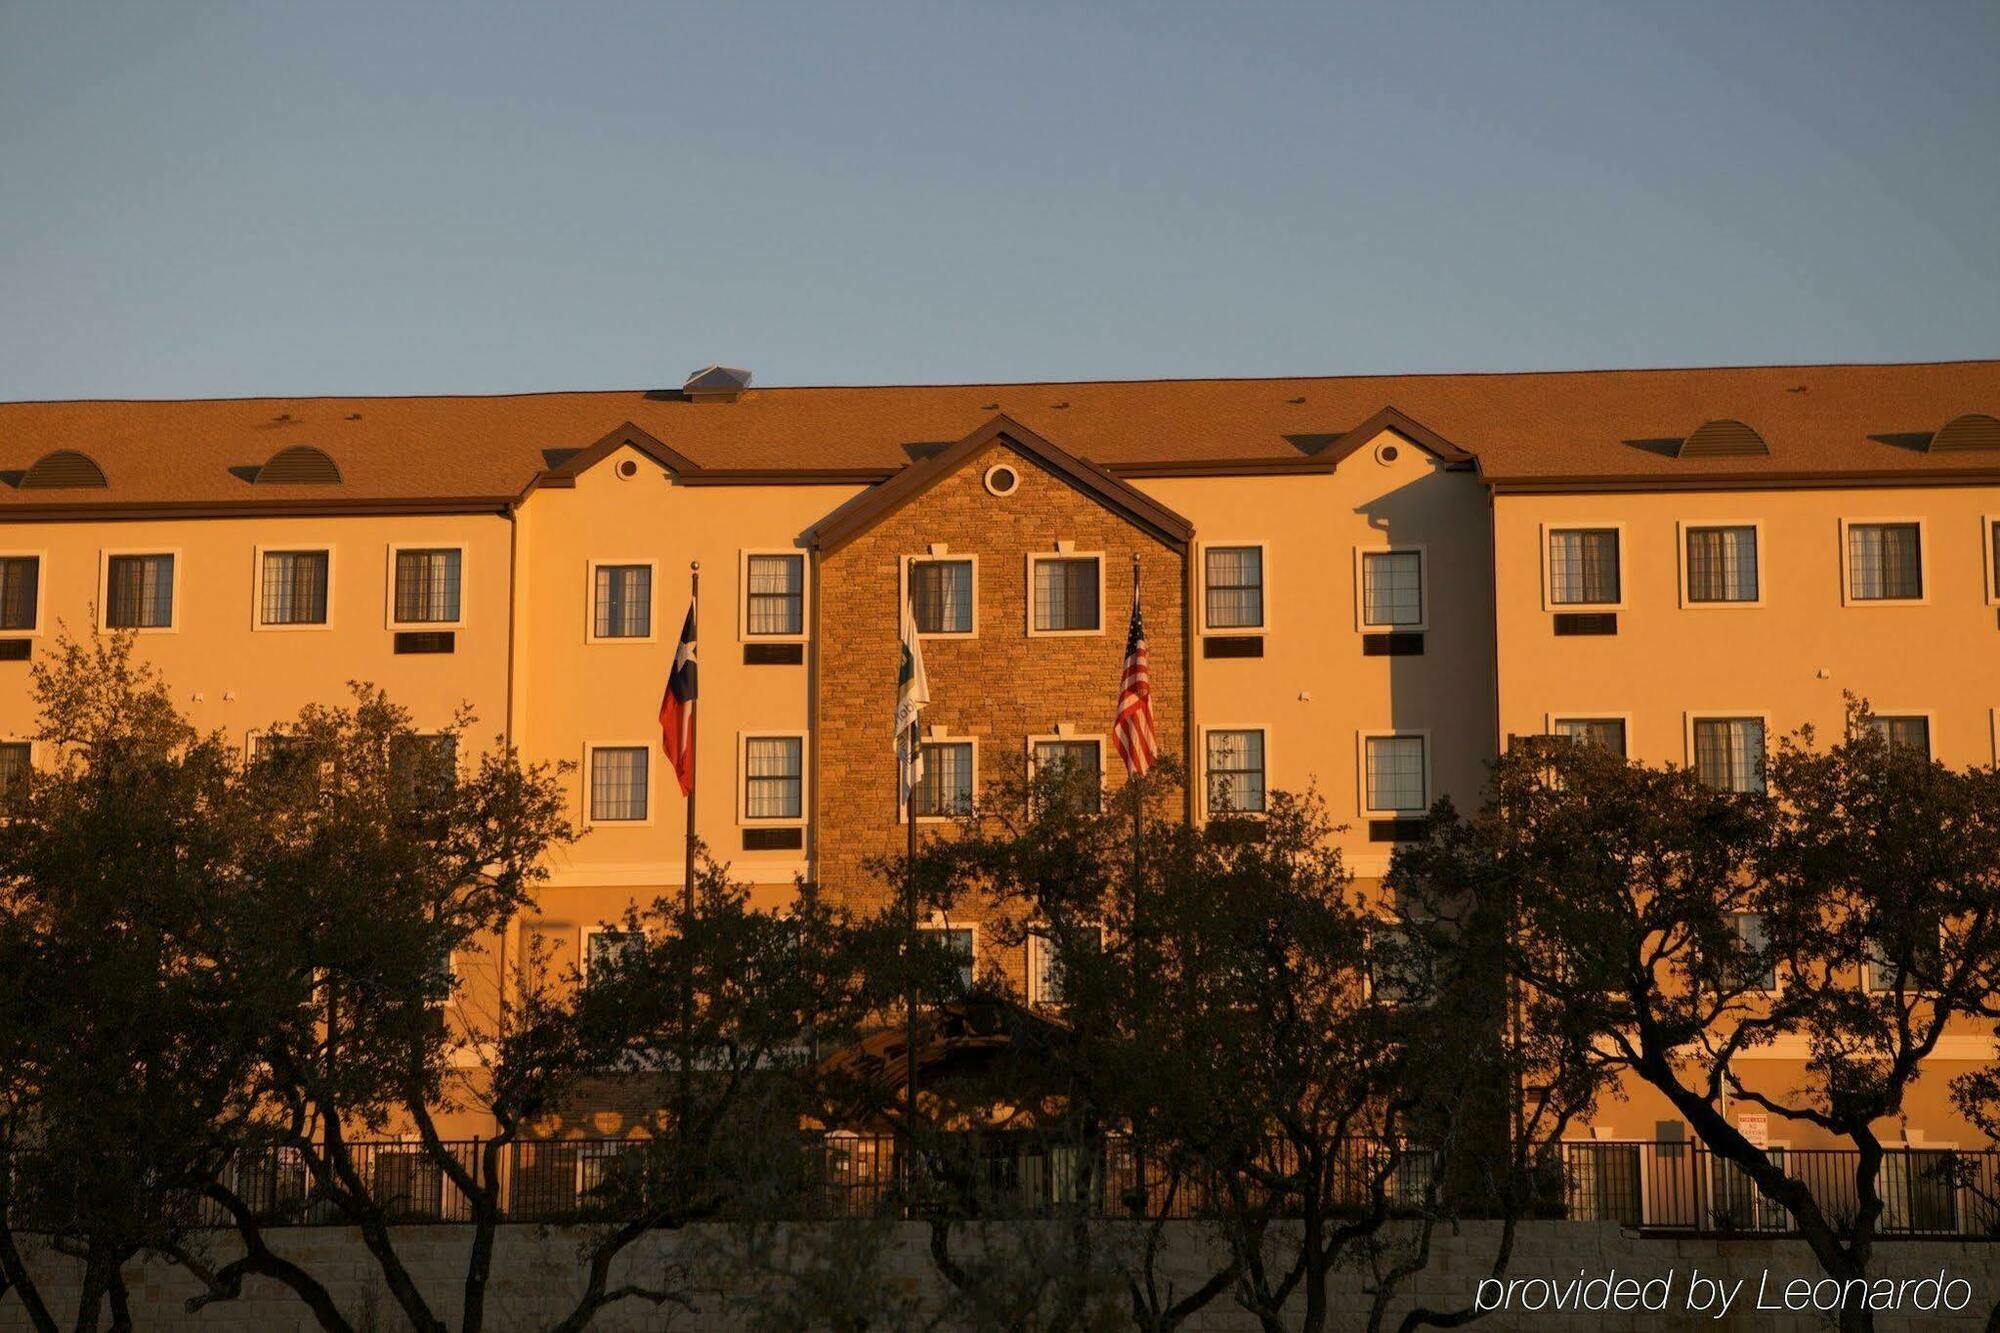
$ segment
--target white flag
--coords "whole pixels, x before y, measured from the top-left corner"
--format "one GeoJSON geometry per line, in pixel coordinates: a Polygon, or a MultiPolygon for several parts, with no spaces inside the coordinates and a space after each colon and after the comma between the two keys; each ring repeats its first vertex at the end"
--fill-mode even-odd
{"type": "Polygon", "coordinates": [[[923,768],[921,746],[913,737],[922,709],[929,701],[928,686],[915,619],[907,597],[901,609],[900,647],[894,729],[902,778],[902,794],[905,800],[921,780],[923,768]]]}

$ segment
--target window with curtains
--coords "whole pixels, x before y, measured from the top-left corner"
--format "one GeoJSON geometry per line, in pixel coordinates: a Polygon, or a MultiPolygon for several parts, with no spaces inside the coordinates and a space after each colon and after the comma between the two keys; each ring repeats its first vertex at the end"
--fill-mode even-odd
{"type": "Polygon", "coordinates": [[[912,794],[912,812],[919,818],[957,817],[971,810],[974,791],[974,747],[971,741],[925,741],[920,744],[924,771],[912,794]]]}
{"type": "Polygon", "coordinates": [[[955,965],[957,983],[961,992],[972,987],[975,977],[974,931],[967,927],[950,927],[933,924],[919,925],[920,930],[937,937],[955,965]]]}
{"type": "Polygon", "coordinates": [[[1888,716],[1876,715],[1871,718],[1871,726],[1889,745],[1910,748],[1928,759],[1931,754],[1930,721],[1924,716],[1888,716]]]}
{"type": "Polygon", "coordinates": [[[1031,930],[1027,938],[1029,991],[1028,1002],[1032,1005],[1056,1006],[1065,1002],[1066,957],[1088,957],[1103,946],[1102,928],[1085,926],[1068,931],[1067,949],[1050,933],[1041,929],[1031,930]]]}
{"type": "Polygon", "coordinates": [[[1719,790],[1741,792],[1764,792],[1765,727],[1762,718],[1705,718],[1694,721],[1693,734],[1697,776],[1705,784],[1719,790]]]}
{"type": "Polygon", "coordinates": [[[1755,602],[1759,596],[1757,533],[1755,526],[1731,526],[1727,527],[1692,527],[1686,533],[1687,597],[1691,603],[1755,602]]]}
{"type": "Polygon", "coordinates": [[[639,821],[648,817],[648,748],[636,747],[593,747],[590,756],[590,817],[593,822],[639,821]]]}
{"type": "Polygon", "coordinates": [[[33,631],[38,623],[38,610],[40,558],[36,556],[0,556],[0,631],[33,631]]]}
{"type": "Polygon", "coordinates": [[[1592,718],[1575,717],[1554,719],[1553,734],[1596,745],[1622,757],[1627,754],[1625,721],[1621,718],[1592,718]]]}
{"type": "Polygon", "coordinates": [[[106,607],[105,622],[108,628],[166,628],[173,624],[175,558],[172,554],[112,555],[107,562],[106,607]]]}
{"type": "Polygon", "coordinates": [[[1424,621],[1421,553],[1413,550],[1362,553],[1362,581],[1363,625],[1371,627],[1420,626],[1424,621]]]}
{"type": "Polygon", "coordinates": [[[1989,522],[1989,536],[1991,555],[1991,595],[2000,599],[2000,519],[1989,522]]]}
{"type": "Polygon", "coordinates": [[[1031,754],[1035,776],[1061,779],[1065,792],[1072,787],[1089,801],[1088,809],[1101,808],[1103,761],[1102,743],[1097,740],[1054,739],[1034,741],[1031,754]]]}
{"type": "Polygon", "coordinates": [[[974,563],[970,558],[915,558],[908,565],[909,594],[918,632],[925,634],[964,635],[973,632],[974,563]]]}
{"type": "Polygon", "coordinates": [[[1428,808],[1428,800],[1425,743],[1421,736],[1364,736],[1364,777],[1367,809],[1374,811],[1420,814],[1428,808]]]}
{"type": "Polygon", "coordinates": [[[803,738],[796,736],[750,737],[744,741],[745,787],[744,811],[746,820],[795,820],[802,817],[802,766],[803,738]]]}
{"type": "Polygon", "coordinates": [[[0,805],[4,803],[25,788],[31,769],[31,747],[29,742],[0,742],[0,805]]]}
{"type": "Polygon", "coordinates": [[[405,624],[453,624],[461,619],[461,587],[462,551],[457,548],[399,549],[395,555],[394,621],[405,624]]]}
{"type": "Polygon", "coordinates": [[[1848,540],[1849,594],[1854,601],[1913,600],[1922,597],[1920,526],[1915,523],[1850,524],[1847,530],[1848,540]]]}
{"type": "Polygon", "coordinates": [[[264,551],[262,561],[259,617],[263,625],[325,625],[328,621],[329,554],[326,550],[264,551]]]}
{"type": "Polygon", "coordinates": [[[1212,630],[1262,628],[1265,624],[1263,550],[1258,546],[1208,547],[1204,553],[1205,625],[1212,630]]]}
{"type": "Polygon", "coordinates": [[[798,636],[804,633],[803,609],[805,568],[803,554],[749,555],[746,559],[746,590],[745,629],[748,636],[798,636]]]}
{"type": "Polygon", "coordinates": [[[1101,630],[1100,590],[1101,582],[1099,557],[1079,557],[1040,558],[1033,561],[1033,628],[1039,632],[1085,632],[1101,630]]]}
{"type": "Polygon", "coordinates": [[[595,567],[593,595],[593,637],[600,639],[629,638],[645,639],[651,635],[651,565],[599,565],[595,567]]]}
{"type": "Polygon", "coordinates": [[[1206,734],[1205,751],[1208,809],[1211,814],[1243,814],[1264,812],[1266,805],[1265,765],[1265,738],[1263,730],[1213,730],[1206,734]]]}
{"type": "Polygon", "coordinates": [[[1550,602],[1557,605],[1617,604],[1621,599],[1619,544],[1620,532],[1610,528],[1556,529],[1549,533],[1550,602]]]}

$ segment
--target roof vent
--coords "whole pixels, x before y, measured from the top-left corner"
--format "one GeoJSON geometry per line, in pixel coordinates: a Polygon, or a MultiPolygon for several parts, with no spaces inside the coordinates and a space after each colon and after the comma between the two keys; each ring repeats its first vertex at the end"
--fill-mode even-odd
{"type": "Polygon", "coordinates": [[[690,401],[734,401],[746,390],[752,380],[752,371],[712,364],[689,375],[683,384],[683,393],[690,401]]]}
{"type": "Polygon", "coordinates": [[[272,456],[258,471],[256,479],[257,484],[336,484],[342,481],[340,471],[331,456],[314,446],[300,445],[285,448],[272,456]]]}
{"type": "Polygon", "coordinates": [[[30,467],[18,482],[21,489],[105,488],[108,484],[106,475],[96,462],[83,453],[70,450],[60,450],[45,455],[30,467]]]}
{"type": "Polygon", "coordinates": [[[1730,418],[1707,421],[1683,440],[1675,456],[1681,458],[1759,455],[1767,456],[1770,452],[1766,443],[1756,431],[1742,422],[1730,418]]]}
{"type": "Polygon", "coordinates": [[[1944,452],[1982,450],[2000,450],[2000,421],[1986,414],[1970,413],[1959,416],[1948,423],[1933,436],[1928,446],[1928,452],[1944,452]]]}

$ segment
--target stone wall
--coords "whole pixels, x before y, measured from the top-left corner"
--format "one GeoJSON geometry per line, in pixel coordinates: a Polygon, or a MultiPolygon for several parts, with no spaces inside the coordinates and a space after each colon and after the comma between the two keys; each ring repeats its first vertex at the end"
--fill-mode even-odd
{"type": "MultiPolygon", "coordinates": [[[[869,1309],[877,1329],[982,1327],[977,1311],[953,1306],[928,1254],[928,1232],[919,1224],[836,1223],[748,1232],[717,1226],[646,1238],[613,1273],[614,1282],[651,1280],[674,1263],[689,1265],[692,1310],[625,1302],[601,1314],[592,1329],[799,1329],[821,1327],[842,1310],[869,1309]]],[[[1818,1268],[1801,1242],[1786,1240],[1642,1239],[1611,1224],[1543,1222],[1521,1228],[1512,1273],[1519,1278],[1617,1277],[1668,1283],[1666,1311],[1556,1313],[1546,1308],[1489,1314],[1477,1327],[1495,1329],[1659,1330],[1689,1327],[1825,1328],[1815,1316],[1754,1309],[1760,1277],[1769,1272],[1765,1300],[1775,1302],[1789,1280],[1817,1278],[1818,1268]],[[1744,1284],[1727,1319],[1685,1306],[1695,1273],[1744,1284]]],[[[517,1226],[500,1232],[487,1327],[504,1331],[544,1329],[567,1313],[581,1284],[580,1232],[517,1226]]],[[[302,1303],[273,1282],[253,1279],[241,1299],[188,1315],[183,1306],[198,1287],[178,1268],[149,1263],[129,1272],[136,1328],[271,1333],[316,1328],[302,1303]]],[[[1873,1270],[1896,1280],[1944,1274],[1968,1283],[1970,1305],[1956,1316],[1911,1310],[1877,1319],[1882,1330],[1977,1326],[2000,1295],[2000,1246],[1971,1242],[1887,1242],[1878,1246],[1873,1270]]],[[[273,1247],[327,1281],[349,1321],[362,1330],[407,1328],[355,1232],[327,1228],[276,1233],[273,1247]]],[[[1493,1253],[1498,1228],[1482,1222],[1438,1239],[1430,1268],[1409,1284],[1409,1298],[1443,1310],[1469,1303],[1493,1253]]],[[[470,1233],[464,1228],[432,1227],[398,1230],[397,1247],[435,1308],[452,1328],[470,1233]]],[[[1019,1268],[1060,1244],[1050,1224],[991,1224],[983,1234],[969,1227],[956,1237],[955,1256],[970,1266],[995,1256],[1019,1268]]],[[[1190,1289],[1222,1252],[1199,1223],[1169,1229],[1165,1268],[1180,1290],[1190,1289]]],[[[1366,1276],[1358,1270],[1341,1273],[1334,1285],[1330,1328],[1361,1328],[1368,1305],[1366,1276]]],[[[64,1327],[74,1298],[68,1262],[38,1251],[30,1258],[64,1327]]],[[[1194,1331],[1251,1330],[1256,1323],[1224,1296],[1184,1327],[1194,1331]]],[[[1137,1236],[1113,1224],[1101,1224],[1093,1237],[1102,1254],[1130,1252],[1137,1236]]],[[[19,1301],[0,1295],[0,1331],[27,1328],[19,1301]]],[[[219,1256],[231,1253],[226,1236],[214,1245],[219,1256]]]]}

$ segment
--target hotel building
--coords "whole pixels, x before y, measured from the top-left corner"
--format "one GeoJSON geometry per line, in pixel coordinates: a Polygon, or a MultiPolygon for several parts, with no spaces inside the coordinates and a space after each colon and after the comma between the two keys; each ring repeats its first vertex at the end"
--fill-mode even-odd
{"type": "MultiPolygon", "coordinates": [[[[713,366],[672,390],[463,397],[0,404],[0,782],[34,762],[28,667],[63,623],[131,628],[191,719],[252,748],[266,728],[365,679],[437,725],[463,704],[531,761],[564,761],[582,839],[560,855],[535,909],[496,956],[519,958],[530,941],[584,964],[629,904],[679,892],[687,806],[661,756],[655,711],[700,562],[699,837],[773,905],[803,875],[866,903],[886,893],[865,863],[902,848],[906,819],[943,820],[1003,771],[1059,757],[1123,781],[1109,737],[1133,577],[1141,581],[1161,748],[1188,763],[1190,815],[1259,808],[1269,790],[1317,788],[1339,820],[1346,864],[1368,885],[1440,794],[1475,807],[1488,765],[1510,734],[1584,731],[1642,761],[1693,765],[1720,785],[1754,784],[1766,736],[1841,723],[1843,691],[1865,695],[1902,734],[1953,766],[1994,763],[2000,719],[2000,363],[760,390],[743,373],[713,366]],[[891,737],[898,609],[907,591],[917,609],[931,684],[926,781],[913,810],[899,802],[891,737]]],[[[1919,1090],[1908,1141],[1971,1142],[1944,1100],[1948,1074],[1993,1054],[1987,1033],[1949,1037],[1919,1090]]],[[[1582,1133],[1653,1140],[1672,1113],[1642,1088],[1582,1133]]],[[[971,919],[941,923],[1036,1001],[1041,962],[997,948],[971,919]]],[[[1798,1051],[1759,1051],[1771,1080],[1789,1080],[1798,1051]]]]}

